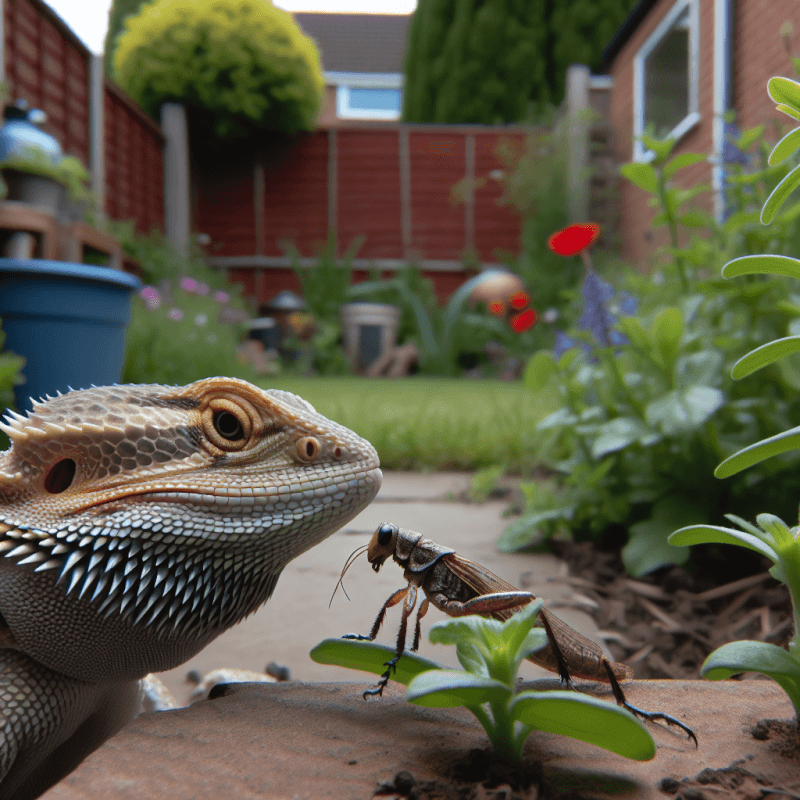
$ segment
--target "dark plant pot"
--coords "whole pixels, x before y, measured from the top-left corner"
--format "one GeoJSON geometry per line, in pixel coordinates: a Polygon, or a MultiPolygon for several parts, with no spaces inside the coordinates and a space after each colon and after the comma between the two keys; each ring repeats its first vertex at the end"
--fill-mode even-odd
{"type": "Polygon", "coordinates": [[[8,187],[8,200],[25,203],[56,217],[65,191],[63,185],[53,178],[13,169],[3,169],[3,176],[8,187]]]}
{"type": "Polygon", "coordinates": [[[119,381],[123,364],[126,328],[130,318],[132,293],[141,285],[137,277],[110,268],[41,260],[0,259],[0,317],[6,337],[5,348],[27,358],[23,372],[27,382],[15,388],[15,398],[19,410],[30,408],[30,399],[90,386],[111,384],[119,381]]]}

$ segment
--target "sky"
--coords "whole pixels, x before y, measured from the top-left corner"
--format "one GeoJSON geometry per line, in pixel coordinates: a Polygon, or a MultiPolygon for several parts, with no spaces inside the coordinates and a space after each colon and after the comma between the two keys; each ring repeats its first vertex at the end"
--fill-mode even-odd
{"type": "MultiPolygon", "coordinates": [[[[111,0],[45,0],[94,53],[102,53],[111,0]]],[[[274,0],[274,5],[290,11],[306,11],[374,13],[411,13],[416,6],[416,0],[274,0]]]]}

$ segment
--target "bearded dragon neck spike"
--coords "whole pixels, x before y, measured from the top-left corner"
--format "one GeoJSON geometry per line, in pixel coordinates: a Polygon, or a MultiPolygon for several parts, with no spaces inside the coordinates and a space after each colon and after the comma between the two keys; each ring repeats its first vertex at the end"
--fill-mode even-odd
{"type": "Polygon", "coordinates": [[[282,390],[264,390],[235,378],[208,378],[183,387],[113,385],[63,393],[35,401],[27,416],[9,411],[0,425],[13,444],[0,458],[0,640],[13,641],[15,649],[0,649],[0,674],[23,691],[0,692],[0,716],[20,720],[0,743],[0,796],[32,796],[48,788],[29,776],[45,773],[53,783],[130,718],[139,682],[147,673],[174,668],[190,658],[224,630],[253,612],[270,597],[280,573],[290,560],[335,532],[373,499],[382,482],[377,453],[367,441],[321,415],[307,401],[282,390]],[[39,742],[60,741],[57,770],[51,769],[50,750],[39,742]],[[66,724],[81,734],[57,734],[66,724]]]}

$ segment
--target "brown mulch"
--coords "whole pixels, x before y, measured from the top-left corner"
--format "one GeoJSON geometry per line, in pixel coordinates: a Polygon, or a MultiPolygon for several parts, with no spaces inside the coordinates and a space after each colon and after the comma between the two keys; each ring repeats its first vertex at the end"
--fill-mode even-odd
{"type": "Polygon", "coordinates": [[[762,571],[732,580],[724,562],[705,564],[693,574],[681,567],[665,568],[649,576],[634,580],[626,574],[618,552],[603,552],[590,542],[566,544],[558,555],[567,562],[571,576],[554,580],[566,581],[574,590],[573,603],[595,616],[604,640],[615,659],[633,667],[637,678],[697,679],[702,662],[714,649],[730,641],[748,639],[785,646],[792,635],[792,609],[787,589],[765,571],[769,564],[765,559],[762,571]]]}

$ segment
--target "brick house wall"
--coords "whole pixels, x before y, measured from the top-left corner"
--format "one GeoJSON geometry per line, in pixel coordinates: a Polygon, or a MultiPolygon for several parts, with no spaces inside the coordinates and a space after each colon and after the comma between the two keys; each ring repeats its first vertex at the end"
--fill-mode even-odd
{"type": "MultiPolygon", "coordinates": [[[[791,121],[776,110],[767,93],[767,80],[774,75],[794,76],[793,70],[779,33],[780,26],[787,20],[799,20],[797,0],[735,0],[732,5],[731,107],[736,111],[736,124],[740,131],[765,122],[769,134],[772,120],[785,125],[791,121]]],[[[614,56],[608,70],[614,81],[608,118],[614,131],[614,157],[619,165],[633,160],[634,104],[634,58],[654,30],[675,5],[677,0],[657,0],[614,56]]],[[[619,186],[619,217],[623,259],[646,270],[653,265],[657,249],[667,243],[666,228],[652,228],[651,222],[657,211],[648,205],[649,193],[621,179],[619,186]]],[[[714,154],[714,24],[715,0],[699,0],[699,56],[698,107],[701,120],[679,140],[674,153],[693,152],[714,154]]],[[[681,170],[676,177],[679,183],[688,186],[701,182],[712,185],[712,165],[706,161],[681,170]]],[[[712,191],[698,197],[695,203],[709,211],[713,211],[714,201],[712,191]]],[[[800,25],[795,35],[795,55],[800,55],[800,25]]]]}

